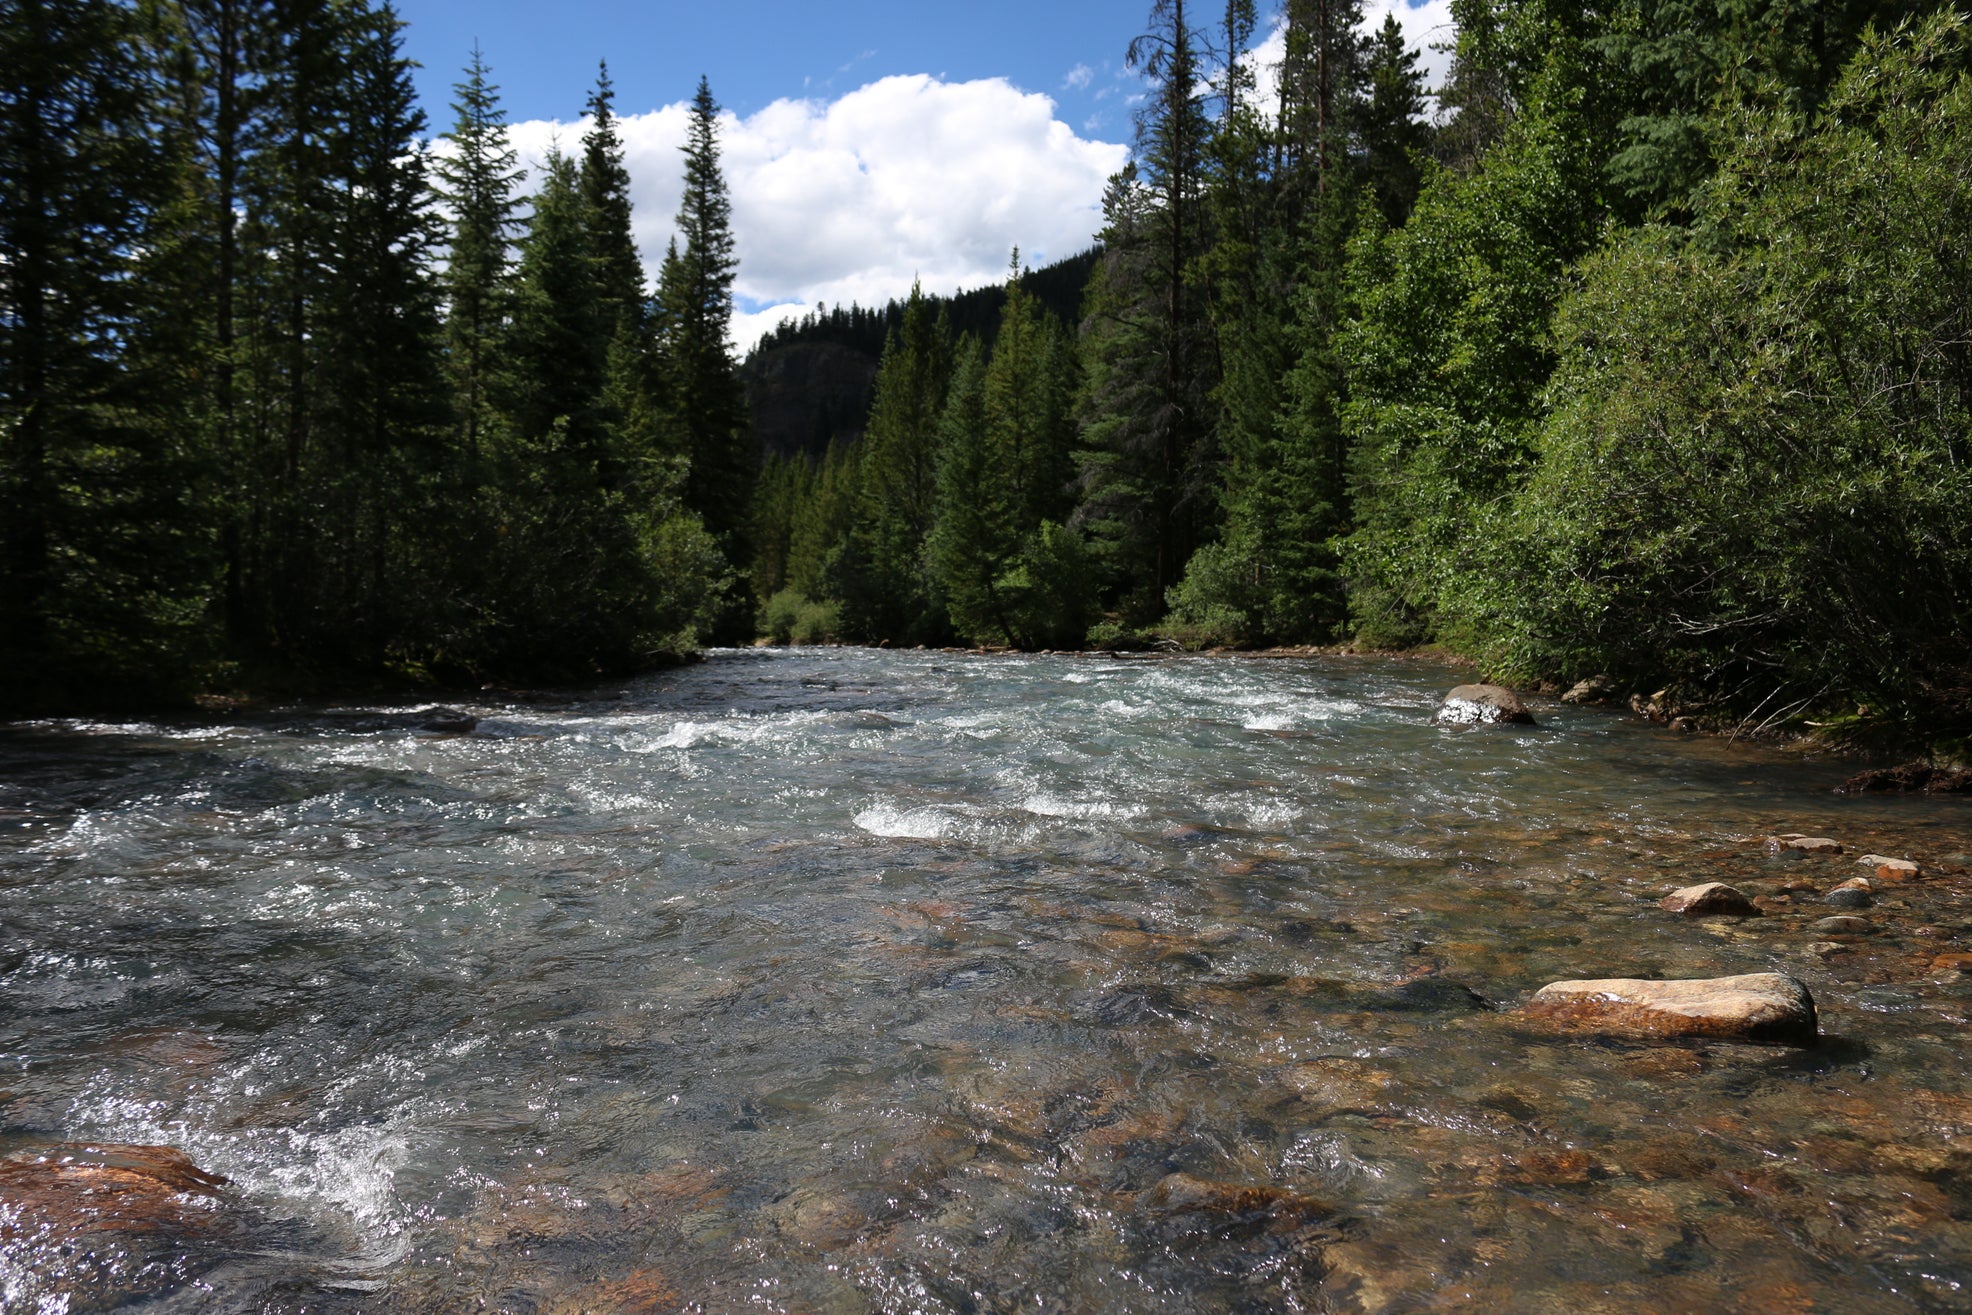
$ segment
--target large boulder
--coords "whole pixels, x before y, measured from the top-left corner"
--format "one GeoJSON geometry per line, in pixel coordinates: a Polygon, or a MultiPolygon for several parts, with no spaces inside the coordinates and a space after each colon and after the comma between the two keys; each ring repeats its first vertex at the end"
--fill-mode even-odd
{"type": "Polygon", "coordinates": [[[1470,684],[1457,687],[1450,692],[1432,718],[1433,724],[1441,726],[1462,726],[1504,724],[1535,725],[1535,720],[1513,692],[1503,687],[1489,684],[1470,684]]]}
{"type": "Polygon", "coordinates": [[[1664,980],[1614,979],[1562,981],[1541,988],[1522,1010],[1522,1017],[1560,1030],[1648,1038],[1700,1038],[1775,1043],[1814,1044],[1819,1034],[1814,1000],[1804,984],[1780,974],[1760,973],[1710,979],[1664,980]]]}

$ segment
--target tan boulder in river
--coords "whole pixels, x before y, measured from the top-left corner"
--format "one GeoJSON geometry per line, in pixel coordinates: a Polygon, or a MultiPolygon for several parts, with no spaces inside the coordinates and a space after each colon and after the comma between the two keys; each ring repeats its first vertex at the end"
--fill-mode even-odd
{"type": "Polygon", "coordinates": [[[1813,1045],[1819,1034],[1814,1000],[1804,984],[1778,973],[1759,973],[1711,979],[1662,980],[1618,979],[1562,981],[1541,988],[1521,1011],[1523,1017],[1562,1030],[1654,1038],[1699,1038],[1813,1045]]]}

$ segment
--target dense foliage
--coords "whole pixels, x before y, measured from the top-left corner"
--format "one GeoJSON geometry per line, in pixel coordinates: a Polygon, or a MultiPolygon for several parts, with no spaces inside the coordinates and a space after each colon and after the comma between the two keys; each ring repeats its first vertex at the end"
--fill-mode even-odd
{"type": "Polygon", "coordinates": [[[0,7],[0,518],[4,531],[0,701],[16,709],[162,699],[233,680],[291,685],[407,677],[543,679],[633,668],[698,645],[729,596],[749,484],[727,333],[732,259],[709,90],[695,100],[679,278],[651,294],[631,236],[630,199],[606,72],[592,97],[579,157],[553,158],[529,199],[483,59],[473,54],[442,149],[427,143],[393,11],[369,0],[5,0],[0,7]],[[717,468],[708,488],[689,473],[717,468]]]}

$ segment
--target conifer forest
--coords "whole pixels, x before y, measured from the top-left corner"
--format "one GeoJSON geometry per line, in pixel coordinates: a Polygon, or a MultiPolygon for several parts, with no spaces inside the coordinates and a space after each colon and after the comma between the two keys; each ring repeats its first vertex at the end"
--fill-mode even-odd
{"type": "Polygon", "coordinates": [[[1972,16],[1919,0],[1457,0],[1450,75],[1434,88],[1395,20],[1369,25],[1360,0],[1285,0],[1285,57],[1268,67],[1247,56],[1272,18],[1249,1],[1152,0],[1126,56],[1145,88],[1131,162],[1110,180],[1093,251],[1039,270],[1011,252],[1004,287],[822,312],[768,334],[752,354],[838,341],[878,356],[867,414],[832,416],[798,443],[762,444],[731,332],[737,255],[712,88],[696,88],[676,241],[646,278],[607,69],[586,94],[582,134],[532,172],[521,169],[488,56],[467,51],[446,123],[419,110],[398,17],[375,0],[0,0],[0,700],[15,711],[163,704],[214,691],[577,681],[664,664],[707,645],[787,642],[1068,649],[1443,646],[1504,680],[1561,687],[1595,675],[1749,727],[1811,723],[1835,736],[1972,737],[1972,16]]]}

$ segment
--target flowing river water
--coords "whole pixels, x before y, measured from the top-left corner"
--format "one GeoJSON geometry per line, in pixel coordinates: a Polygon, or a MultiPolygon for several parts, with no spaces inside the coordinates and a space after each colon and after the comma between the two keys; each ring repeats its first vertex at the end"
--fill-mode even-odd
{"type": "Polygon", "coordinates": [[[231,1183],[183,1220],[72,1237],[26,1224],[0,1188],[0,1310],[13,1311],[606,1312],[1912,1311],[1972,1309],[1972,980],[1933,962],[1972,943],[1972,808],[1964,800],[1836,796],[1845,765],[1668,732],[1613,713],[1538,702],[1539,728],[1434,729],[1428,717],[1456,672],[1397,660],[1143,660],[810,650],[730,652],[595,695],[474,705],[476,734],[428,733],[413,708],[338,709],[147,724],[39,723],[0,730],[0,1157],[67,1142],[174,1146],[231,1183]],[[1511,1011],[1542,983],[1569,977],[1712,975],[1786,971],[1815,992],[1826,1040],[1814,1049],[1605,1041],[1542,1033],[1511,1011]],[[1924,875],[1878,896],[1868,935],[1816,932],[1826,893],[1869,851],[1917,859],[1924,875]],[[1686,921],[1656,907],[1669,889],[1720,878],[1766,900],[1764,918],[1686,921]],[[1785,831],[1840,839],[1843,857],[1776,851],[1761,838],[1785,831]]]}

